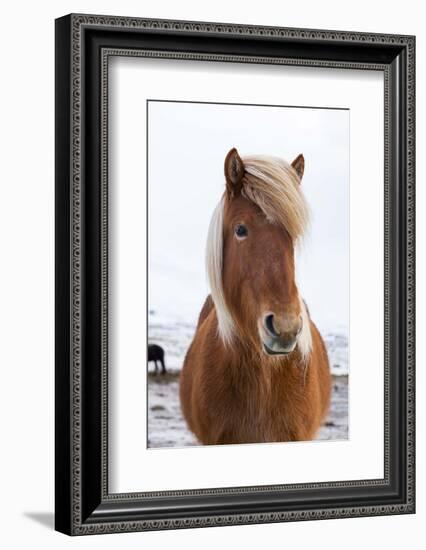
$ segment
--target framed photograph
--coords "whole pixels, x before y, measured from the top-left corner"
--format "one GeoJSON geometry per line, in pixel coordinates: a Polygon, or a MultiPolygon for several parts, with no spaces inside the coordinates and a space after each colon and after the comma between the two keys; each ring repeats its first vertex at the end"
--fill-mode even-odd
{"type": "Polygon", "coordinates": [[[407,36],[71,14],[56,21],[56,530],[73,535],[415,513],[414,378],[415,37],[407,36]]]}

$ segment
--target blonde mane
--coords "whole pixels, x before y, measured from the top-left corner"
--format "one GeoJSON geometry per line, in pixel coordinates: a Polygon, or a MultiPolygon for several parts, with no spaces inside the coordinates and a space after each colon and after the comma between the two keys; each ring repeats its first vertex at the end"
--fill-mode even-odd
{"type": "Polygon", "coordinates": [[[284,160],[275,157],[259,156],[248,156],[243,158],[245,173],[242,195],[258,206],[270,222],[283,225],[295,243],[305,232],[309,222],[309,208],[301,191],[300,180],[294,168],[284,160]]]}
{"type": "MultiPolygon", "coordinates": [[[[284,160],[275,157],[263,156],[248,156],[242,158],[245,171],[241,193],[249,200],[258,206],[265,215],[269,222],[282,225],[287,231],[295,244],[302,237],[306,230],[309,222],[309,211],[308,206],[300,188],[300,179],[294,168],[284,160]]],[[[235,324],[226,304],[222,281],[223,255],[223,214],[225,198],[225,194],[213,212],[208,232],[206,256],[206,268],[211,291],[211,296],[214,303],[218,322],[218,332],[225,345],[231,344],[235,331],[235,324]]],[[[304,359],[308,357],[312,347],[312,338],[309,323],[309,317],[303,299],[299,296],[303,320],[303,328],[298,341],[298,347],[304,359]]]]}

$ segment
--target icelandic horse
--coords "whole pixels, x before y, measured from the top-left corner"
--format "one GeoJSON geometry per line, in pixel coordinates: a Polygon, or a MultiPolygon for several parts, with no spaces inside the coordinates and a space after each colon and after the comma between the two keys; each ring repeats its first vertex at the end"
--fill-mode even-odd
{"type": "Polygon", "coordinates": [[[180,400],[183,413],[189,427],[201,443],[206,445],[313,440],[324,419],[330,403],[331,377],[325,344],[299,292],[295,279],[295,246],[308,225],[308,207],[301,190],[301,182],[304,171],[304,158],[301,154],[290,164],[276,157],[252,156],[241,158],[235,148],[230,150],[225,159],[225,192],[213,214],[208,232],[206,262],[211,293],[203,305],[194,337],[185,357],[180,379],[180,400]]]}

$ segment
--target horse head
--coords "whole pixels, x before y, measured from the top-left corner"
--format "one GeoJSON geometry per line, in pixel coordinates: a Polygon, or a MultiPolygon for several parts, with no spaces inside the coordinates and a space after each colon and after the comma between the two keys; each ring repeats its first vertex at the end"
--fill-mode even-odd
{"type": "Polygon", "coordinates": [[[207,252],[207,268],[218,320],[219,334],[225,344],[230,344],[235,337],[269,356],[281,356],[291,354],[298,348],[302,355],[309,353],[311,345],[309,318],[303,301],[300,296],[295,279],[295,246],[308,224],[308,208],[300,189],[300,185],[304,170],[304,159],[301,154],[290,164],[273,157],[240,157],[236,149],[231,149],[225,159],[226,190],[214,214],[210,227],[207,252]]]}

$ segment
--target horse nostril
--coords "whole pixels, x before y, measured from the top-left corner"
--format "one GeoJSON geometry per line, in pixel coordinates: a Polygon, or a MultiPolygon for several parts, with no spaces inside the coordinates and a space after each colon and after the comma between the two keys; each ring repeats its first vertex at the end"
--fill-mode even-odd
{"type": "Polygon", "coordinates": [[[264,320],[265,326],[268,331],[272,336],[276,337],[280,335],[280,334],[276,329],[273,322],[274,318],[274,314],[268,314],[270,315],[266,315],[264,320]]]}

